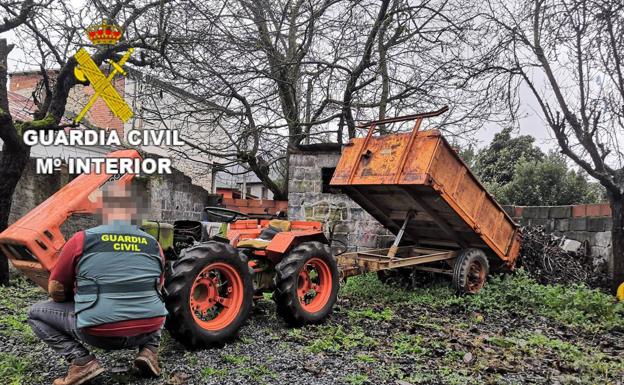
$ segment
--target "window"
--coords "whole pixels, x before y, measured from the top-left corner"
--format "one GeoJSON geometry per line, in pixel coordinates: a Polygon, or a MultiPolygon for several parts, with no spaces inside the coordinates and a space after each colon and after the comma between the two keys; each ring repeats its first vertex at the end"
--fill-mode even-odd
{"type": "Polygon", "coordinates": [[[322,168],[321,170],[322,184],[322,193],[326,193],[337,194],[341,193],[341,192],[340,188],[330,186],[330,182],[332,178],[335,171],[335,167],[333,168],[322,168]]]}

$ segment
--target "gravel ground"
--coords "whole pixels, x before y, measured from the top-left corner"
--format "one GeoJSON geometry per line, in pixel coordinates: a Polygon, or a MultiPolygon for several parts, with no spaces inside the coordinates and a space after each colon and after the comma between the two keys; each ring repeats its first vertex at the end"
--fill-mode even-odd
{"type": "MultiPolygon", "coordinates": [[[[297,329],[288,327],[276,317],[273,303],[267,299],[258,302],[250,319],[241,330],[237,339],[222,348],[188,352],[165,333],[160,355],[164,375],[155,379],[143,379],[130,369],[134,353],[129,351],[115,352],[94,351],[108,371],[91,383],[96,385],[123,384],[287,384],[291,385],[340,384],[624,384],[624,312],[615,314],[616,326],[594,328],[573,326],[535,312],[513,311],[491,310],[490,296],[500,295],[492,288],[483,299],[471,299],[470,306],[461,298],[457,299],[444,287],[412,292],[397,290],[392,294],[369,277],[351,282],[344,289],[333,314],[324,324],[297,329]]],[[[65,372],[65,365],[50,349],[36,340],[24,322],[27,306],[37,300],[45,298],[45,294],[20,279],[11,287],[0,290],[0,384],[47,384],[65,372]]]]}

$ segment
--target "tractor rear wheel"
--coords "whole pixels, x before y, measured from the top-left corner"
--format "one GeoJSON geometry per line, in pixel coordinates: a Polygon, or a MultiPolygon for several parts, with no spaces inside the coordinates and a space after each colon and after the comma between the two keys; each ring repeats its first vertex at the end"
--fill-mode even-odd
{"type": "Polygon", "coordinates": [[[455,261],[453,268],[453,285],[459,294],[476,294],[485,285],[489,271],[489,264],[486,256],[483,251],[475,248],[470,248],[462,251],[455,261]]]}
{"type": "Polygon", "coordinates": [[[252,308],[253,288],[250,270],[245,256],[239,254],[237,250],[228,244],[216,242],[208,242],[195,245],[181,251],[180,259],[173,264],[170,275],[166,279],[166,306],[169,313],[166,326],[173,337],[188,348],[197,348],[222,344],[233,337],[248,317],[252,308]]]}
{"type": "Polygon", "coordinates": [[[332,255],[328,245],[318,242],[306,242],[297,246],[277,264],[276,269],[274,300],[277,306],[277,312],[291,325],[301,325],[321,322],[330,314],[336,301],[339,287],[339,274],[336,260],[332,255]]]}

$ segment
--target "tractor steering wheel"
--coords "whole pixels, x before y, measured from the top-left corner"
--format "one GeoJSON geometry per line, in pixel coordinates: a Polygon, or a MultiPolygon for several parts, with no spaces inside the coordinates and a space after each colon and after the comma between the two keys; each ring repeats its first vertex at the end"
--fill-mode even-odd
{"type": "Polygon", "coordinates": [[[248,215],[241,212],[221,207],[205,207],[204,210],[207,214],[220,218],[223,222],[227,223],[231,223],[239,219],[248,219],[249,217],[248,215]]]}

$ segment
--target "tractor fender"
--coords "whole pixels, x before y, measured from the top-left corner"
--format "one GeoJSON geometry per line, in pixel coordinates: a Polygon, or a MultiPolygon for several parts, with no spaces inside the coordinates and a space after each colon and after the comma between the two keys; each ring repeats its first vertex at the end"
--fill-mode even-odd
{"type": "Polygon", "coordinates": [[[266,248],[268,258],[274,263],[279,262],[285,254],[286,254],[294,247],[304,242],[318,241],[325,244],[329,244],[328,240],[323,232],[318,230],[302,230],[300,231],[293,231],[277,233],[266,248]]]}

